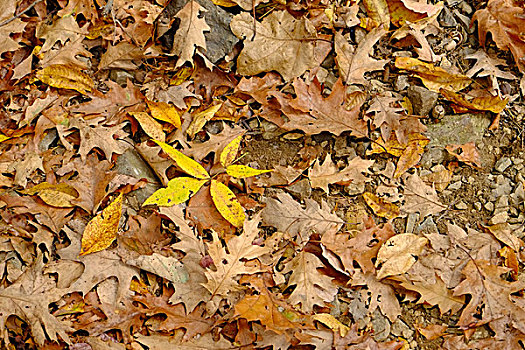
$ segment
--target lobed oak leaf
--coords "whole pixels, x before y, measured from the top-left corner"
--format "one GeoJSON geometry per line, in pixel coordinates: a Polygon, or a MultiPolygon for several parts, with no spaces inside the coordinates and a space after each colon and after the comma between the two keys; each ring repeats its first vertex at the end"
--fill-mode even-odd
{"type": "Polygon", "coordinates": [[[352,277],[352,286],[359,286],[366,285],[368,289],[368,293],[362,289],[361,294],[365,294],[365,298],[370,300],[369,308],[369,314],[371,314],[379,307],[381,313],[387,317],[393,323],[401,313],[401,306],[400,306],[393,289],[389,284],[382,283],[373,273],[364,273],[358,270],[352,277]]]}
{"type": "Polygon", "coordinates": [[[84,38],[79,38],[78,40],[66,43],[64,46],[58,49],[52,49],[43,54],[43,57],[40,61],[40,66],[44,68],[53,65],[62,65],[72,67],[76,67],[80,69],[89,69],[87,62],[81,58],[92,58],[92,53],[86,49],[85,45],[82,42],[84,38]]]}
{"type": "Polygon", "coordinates": [[[373,52],[373,47],[387,31],[381,25],[368,33],[355,50],[341,34],[336,33],[334,41],[337,62],[340,74],[343,80],[347,84],[369,84],[365,77],[365,73],[378,70],[382,70],[388,60],[376,60],[369,55],[373,52]]]}
{"type": "Polygon", "coordinates": [[[286,81],[302,75],[305,71],[316,67],[324,60],[330,49],[330,44],[318,37],[316,29],[310,21],[304,17],[296,19],[287,11],[273,11],[260,22],[254,20],[252,16],[245,12],[235,16],[230,23],[231,31],[240,39],[244,39],[244,47],[237,59],[237,72],[242,75],[253,75],[274,70],[280,73],[286,81]]]}
{"type": "Polygon", "coordinates": [[[84,37],[87,33],[86,26],[80,28],[74,16],[66,16],[57,18],[52,24],[48,24],[44,21],[37,26],[36,33],[36,37],[44,39],[45,41],[41,48],[41,52],[45,52],[51,49],[56,42],[60,42],[64,45],[68,40],[73,42],[84,37]]]}
{"type": "Polygon", "coordinates": [[[308,174],[312,188],[321,188],[327,193],[329,193],[328,184],[344,184],[350,182],[358,186],[359,186],[370,180],[364,175],[369,173],[369,168],[373,165],[374,161],[370,160],[366,160],[359,157],[355,157],[350,160],[348,165],[344,169],[340,170],[339,169],[332,160],[330,154],[328,154],[322,164],[321,164],[319,159],[314,163],[308,174]]]}
{"type": "Polygon", "coordinates": [[[134,70],[139,67],[133,61],[141,60],[144,56],[143,50],[135,45],[127,42],[121,42],[115,45],[110,44],[106,50],[102,55],[98,66],[98,70],[113,69],[134,70]]]}
{"type": "Polygon", "coordinates": [[[347,109],[345,102],[345,86],[340,78],[334,85],[331,94],[326,98],[323,97],[321,84],[316,79],[308,85],[302,79],[295,79],[293,84],[296,94],[296,98],[290,101],[286,99],[281,99],[280,104],[283,111],[289,120],[280,126],[287,130],[299,129],[303,131],[307,134],[316,134],[326,131],[330,132],[337,136],[346,131],[350,131],[351,135],[358,137],[365,137],[368,133],[368,128],[366,122],[359,118],[362,103],[358,103],[347,109]]]}
{"type": "Polygon", "coordinates": [[[96,7],[94,3],[90,0],[68,0],[67,6],[66,6],[56,13],[58,16],[63,17],[69,16],[74,17],[79,14],[81,14],[87,19],[93,23],[95,23],[99,16],[98,15],[96,7]]]}
{"type": "Polygon", "coordinates": [[[525,26],[525,9],[517,1],[511,0],[490,0],[487,4],[487,8],[479,10],[474,13],[473,20],[478,22],[478,34],[480,45],[485,46],[487,34],[491,33],[494,41],[498,47],[503,50],[510,50],[521,72],[525,71],[525,41],[522,35],[522,31],[525,26]]]}
{"type": "Polygon", "coordinates": [[[509,80],[517,80],[518,78],[509,71],[504,71],[497,67],[500,66],[508,66],[505,60],[490,56],[483,50],[479,50],[469,55],[465,55],[465,59],[472,59],[477,61],[472,68],[468,70],[465,74],[471,78],[475,76],[480,77],[487,77],[491,83],[491,91],[493,91],[500,95],[500,91],[498,82],[498,78],[509,80]]]}
{"type": "Polygon", "coordinates": [[[338,234],[334,231],[327,232],[321,238],[321,242],[341,259],[346,271],[350,273],[354,270],[354,260],[360,266],[362,271],[366,273],[376,272],[373,261],[376,257],[379,249],[384,242],[395,234],[393,227],[389,222],[381,226],[376,226],[371,217],[364,221],[363,229],[359,231],[354,235],[347,233],[338,234]]]}
{"type": "Polygon", "coordinates": [[[434,188],[426,185],[420,177],[417,174],[406,176],[405,183],[405,189],[404,193],[405,201],[404,205],[401,207],[401,211],[407,213],[414,213],[419,212],[423,218],[424,217],[430,214],[436,214],[441,212],[447,208],[447,206],[441,203],[434,188]]]}
{"type": "Polygon", "coordinates": [[[173,39],[173,48],[172,46],[171,54],[178,56],[178,58],[175,67],[180,67],[186,62],[192,62],[195,51],[200,48],[206,50],[206,42],[204,32],[210,30],[210,28],[206,23],[204,16],[200,13],[207,11],[194,0],[190,1],[174,16],[181,20],[173,39]]]}
{"type": "Polygon", "coordinates": [[[262,218],[265,225],[274,226],[279,232],[287,232],[294,237],[298,235],[302,243],[306,243],[309,237],[314,231],[321,235],[331,231],[337,231],[342,227],[343,221],[336,214],[332,214],[326,202],[322,202],[321,206],[312,199],[305,199],[306,208],[305,209],[288,194],[284,193],[279,193],[276,198],[267,198],[266,205],[262,212],[262,218]]]}
{"type": "Polygon", "coordinates": [[[400,126],[400,120],[404,113],[404,108],[395,105],[399,103],[399,99],[393,96],[391,92],[386,92],[374,97],[371,104],[366,113],[374,115],[372,123],[375,127],[380,128],[382,137],[385,141],[390,138],[392,131],[398,130],[400,126]]]}
{"type": "Polygon", "coordinates": [[[13,34],[23,32],[27,23],[23,22],[21,19],[16,17],[17,8],[20,4],[13,2],[7,1],[2,3],[1,7],[0,16],[0,23],[4,24],[0,27],[0,56],[5,52],[18,50],[20,44],[10,36],[13,34]]]}
{"type": "Polygon", "coordinates": [[[87,224],[82,237],[81,248],[80,255],[85,255],[101,251],[109,247],[117,237],[118,227],[122,211],[122,200],[123,196],[121,192],[118,197],[102,211],[102,213],[98,215],[87,224]]]}
{"type": "Polygon", "coordinates": [[[313,311],[314,305],[324,306],[326,302],[332,302],[339,289],[332,282],[331,278],[320,273],[317,269],[324,266],[319,258],[312,254],[307,252],[301,251],[286,265],[282,273],[292,272],[287,285],[290,286],[295,285],[295,288],[287,300],[294,305],[301,304],[300,309],[304,312],[308,313],[313,311]]]}

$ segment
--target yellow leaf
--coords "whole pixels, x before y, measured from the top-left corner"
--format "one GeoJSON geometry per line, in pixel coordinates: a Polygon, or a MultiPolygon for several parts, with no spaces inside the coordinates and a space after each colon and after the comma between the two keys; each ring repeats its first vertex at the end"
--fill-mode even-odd
{"type": "Polygon", "coordinates": [[[436,67],[432,64],[424,62],[414,58],[406,57],[397,57],[395,61],[395,65],[397,68],[406,70],[413,73],[422,80],[423,84],[430,90],[435,92],[439,92],[441,88],[442,88],[456,92],[461,90],[471,84],[472,80],[467,76],[459,74],[453,74],[442,68],[436,67]]]}
{"type": "Polygon", "coordinates": [[[187,130],[187,134],[192,138],[199,132],[201,131],[204,126],[208,121],[212,119],[216,112],[222,107],[222,103],[211,106],[206,109],[195,114],[192,121],[187,130]]]}
{"type": "MultiPolygon", "coordinates": [[[[373,27],[381,25],[385,26],[385,28],[389,28],[391,17],[390,19],[389,7],[386,0],[364,0],[363,3],[366,9],[369,18],[375,22],[373,27]]],[[[372,29],[371,27],[366,29],[372,29]]]]}
{"type": "Polygon", "coordinates": [[[11,138],[11,137],[1,134],[0,135],[0,142],[2,142],[11,138]]]}
{"type": "Polygon", "coordinates": [[[155,121],[148,113],[144,112],[129,112],[129,114],[135,118],[140,124],[145,133],[152,138],[160,141],[165,142],[165,134],[163,131],[162,125],[155,121]]]}
{"type": "Polygon", "coordinates": [[[145,201],[142,206],[154,204],[160,206],[171,206],[185,202],[205,184],[207,180],[203,180],[187,177],[178,177],[169,181],[166,188],[159,189],[148,198],[145,201]]]}
{"type": "Polygon", "coordinates": [[[168,155],[169,157],[173,159],[179,168],[188,174],[195,177],[199,179],[209,179],[210,177],[208,173],[199,163],[180,152],[171,146],[161,141],[154,140],[168,155]]]}
{"type": "Polygon", "coordinates": [[[235,195],[227,186],[220,182],[213,180],[212,179],[210,187],[210,193],[213,201],[217,209],[222,216],[235,227],[242,227],[245,219],[245,216],[243,208],[237,200],[235,195]]]}
{"type": "Polygon", "coordinates": [[[47,204],[57,207],[61,207],[65,208],[74,206],[70,201],[78,197],[78,192],[71,186],[64,183],[60,184],[52,184],[45,182],[32,187],[32,188],[21,191],[21,193],[31,195],[37,195],[47,204]]]}
{"type": "Polygon", "coordinates": [[[261,170],[252,168],[248,166],[242,165],[231,165],[226,168],[226,172],[231,176],[237,178],[245,178],[254,176],[273,171],[271,170],[261,170]]]}
{"type": "Polygon", "coordinates": [[[441,89],[440,91],[443,96],[448,100],[452,102],[457,105],[467,108],[468,110],[481,111],[490,111],[494,113],[501,113],[505,108],[508,102],[508,98],[502,99],[498,96],[475,97],[467,100],[465,96],[445,89],[441,89]]]}
{"type": "Polygon", "coordinates": [[[366,154],[369,155],[374,154],[378,154],[386,152],[396,157],[400,157],[403,153],[406,148],[406,145],[402,145],[395,137],[392,137],[385,143],[381,137],[373,142],[371,150],[367,150],[366,154]]]}
{"type": "Polygon", "coordinates": [[[230,0],[212,0],[213,3],[218,6],[227,7],[232,7],[237,6],[237,3],[234,2],[230,0]]]}
{"type": "Polygon", "coordinates": [[[147,100],[147,103],[150,110],[153,118],[170,123],[177,128],[180,128],[181,122],[180,116],[177,110],[171,105],[167,103],[163,102],[155,102],[147,100]]]}
{"type": "Polygon", "coordinates": [[[123,196],[121,192],[118,197],[99,214],[88,223],[84,231],[82,238],[80,255],[85,255],[103,250],[109,247],[116,238],[120,219],[122,211],[122,200],[123,196]]]}
{"type": "Polygon", "coordinates": [[[376,215],[389,219],[394,219],[400,215],[400,210],[395,204],[388,202],[369,192],[363,193],[363,197],[368,206],[373,210],[376,215]]]}
{"type": "Polygon", "coordinates": [[[324,313],[320,313],[322,314],[317,314],[313,316],[313,319],[325,325],[331,329],[339,332],[340,336],[344,338],[350,329],[350,328],[342,323],[333,316],[330,314],[324,313]]]}
{"type": "Polygon", "coordinates": [[[87,94],[93,90],[94,84],[93,80],[88,75],[77,69],[64,65],[51,65],[37,72],[36,77],[44,83],[53,87],[69,89],[75,90],[83,94],[87,94]]]}
{"type": "Polygon", "coordinates": [[[232,164],[238,152],[243,135],[241,134],[230,142],[223,150],[221,153],[220,158],[220,163],[225,167],[226,167],[232,164]]]}
{"type": "Polygon", "coordinates": [[[114,28],[114,24],[110,24],[103,23],[90,27],[89,32],[86,36],[86,38],[91,39],[95,39],[99,37],[102,37],[107,36],[113,33],[114,28]]]}
{"type": "Polygon", "coordinates": [[[172,86],[174,85],[177,86],[181,84],[189,79],[193,73],[194,69],[193,67],[189,67],[185,66],[187,67],[180,67],[170,80],[169,85],[172,86]]]}

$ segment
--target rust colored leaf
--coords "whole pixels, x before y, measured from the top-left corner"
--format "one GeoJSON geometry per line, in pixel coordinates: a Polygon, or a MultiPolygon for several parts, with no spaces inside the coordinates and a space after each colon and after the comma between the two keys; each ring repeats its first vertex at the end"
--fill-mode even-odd
{"type": "Polygon", "coordinates": [[[452,91],[444,89],[440,89],[440,93],[448,100],[460,106],[464,107],[468,110],[479,111],[490,111],[496,113],[501,113],[505,108],[508,102],[508,98],[502,99],[498,96],[476,97],[468,99],[464,95],[456,93],[452,91]]]}
{"type": "Polygon", "coordinates": [[[122,211],[122,202],[123,196],[121,192],[118,197],[102,211],[102,213],[93,218],[87,225],[82,236],[82,242],[80,254],[81,256],[101,251],[109,247],[117,237],[118,227],[122,211]]]}
{"type": "Polygon", "coordinates": [[[476,146],[474,142],[470,142],[463,145],[447,145],[446,150],[452,155],[456,157],[459,161],[464,162],[469,165],[476,167],[481,168],[481,161],[479,153],[476,146]]]}

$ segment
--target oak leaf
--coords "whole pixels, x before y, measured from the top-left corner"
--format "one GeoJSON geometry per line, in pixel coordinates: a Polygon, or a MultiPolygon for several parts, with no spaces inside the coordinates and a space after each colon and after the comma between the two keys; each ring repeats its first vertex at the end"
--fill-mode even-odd
{"type": "Polygon", "coordinates": [[[383,217],[390,220],[400,216],[400,211],[398,206],[393,203],[389,202],[384,199],[379,197],[374,194],[369,192],[363,193],[363,197],[366,203],[373,211],[377,216],[383,217]]]}
{"type": "Polygon", "coordinates": [[[335,46],[336,58],[340,74],[343,80],[347,84],[369,84],[365,77],[365,73],[378,70],[382,70],[388,60],[376,60],[369,55],[373,52],[373,47],[387,31],[381,25],[368,33],[355,50],[341,34],[337,32],[335,36],[335,46]]]}
{"type": "Polygon", "coordinates": [[[505,60],[489,56],[485,51],[481,49],[471,54],[465,56],[465,59],[473,59],[477,61],[472,68],[468,70],[465,74],[471,78],[475,76],[480,77],[487,77],[491,83],[492,91],[494,91],[500,96],[500,91],[498,82],[498,78],[509,80],[517,80],[518,78],[510,72],[501,70],[498,66],[506,67],[507,63],[505,60]]]}
{"type": "Polygon", "coordinates": [[[127,42],[121,42],[113,46],[110,44],[106,50],[102,55],[98,66],[98,70],[113,69],[134,70],[139,67],[132,61],[138,61],[144,57],[143,50],[136,46],[127,42]]]}
{"type": "Polygon", "coordinates": [[[426,185],[417,174],[406,176],[405,185],[405,192],[404,190],[405,203],[400,209],[406,213],[414,213],[419,212],[423,218],[424,217],[430,214],[436,214],[441,212],[447,208],[447,206],[441,203],[434,188],[426,185]]]}
{"type": "Polygon", "coordinates": [[[222,150],[235,139],[244,134],[245,130],[238,126],[231,128],[225,125],[223,131],[217,134],[209,134],[209,140],[202,142],[193,141],[188,143],[191,148],[185,149],[185,153],[195,159],[200,160],[204,158],[210,153],[214,153],[214,163],[220,162],[220,155],[222,154],[222,150]]]}
{"type": "Polygon", "coordinates": [[[204,32],[210,30],[210,28],[206,23],[204,16],[200,14],[206,11],[198,2],[191,0],[174,16],[180,19],[180,24],[174,36],[171,54],[177,55],[178,57],[175,67],[181,66],[186,62],[192,62],[195,51],[199,49],[206,50],[206,42],[204,32]]]}
{"type": "Polygon", "coordinates": [[[446,150],[460,161],[472,166],[476,167],[481,168],[481,158],[478,150],[476,146],[475,142],[471,142],[461,145],[457,145],[451,144],[446,146],[446,150]]]}
{"type": "Polygon", "coordinates": [[[330,231],[337,231],[341,228],[343,221],[336,214],[332,214],[330,209],[327,203],[323,201],[321,206],[312,199],[305,199],[306,208],[305,209],[287,193],[279,193],[276,198],[267,198],[266,205],[262,212],[262,218],[265,225],[274,226],[279,232],[287,232],[293,236],[299,235],[302,242],[305,244],[309,237],[314,231],[322,235],[323,234],[330,231]]]}
{"type": "MultiPolygon", "coordinates": [[[[307,134],[316,134],[326,131],[338,136],[345,131],[350,131],[351,135],[358,137],[365,137],[368,133],[367,123],[359,117],[362,103],[358,103],[347,109],[345,98],[345,86],[340,78],[334,85],[331,94],[326,98],[323,97],[321,84],[316,79],[308,85],[302,79],[295,79],[293,84],[297,96],[294,100],[282,99],[278,102],[289,120],[280,126],[287,130],[299,129],[303,131],[307,134]]],[[[272,94],[276,97],[280,95],[272,94]]]]}
{"type": "Polygon", "coordinates": [[[376,127],[380,129],[383,140],[387,140],[390,138],[392,131],[398,132],[400,125],[400,120],[404,113],[404,109],[399,104],[399,98],[393,96],[391,92],[385,92],[373,98],[370,106],[365,113],[374,115],[372,123],[376,127]]]}
{"type": "Polygon", "coordinates": [[[490,0],[487,4],[487,8],[476,11],[473,17],[473,21],[478,21],[478,31],[479,41],[482,46],[485,46],[487,34],[491,33],[493,39],[498,47],[503,50],[510,50],[521,72],[525,71],[525,41],[521,35],[522,31],[525,26],[525,9],[518,2],[511,0],[490,0]]]}
{"type": "Polygon", "coordinates": [[[288,282],[288,286],[296,285],[288,300],[292,305],[301,304],[300,309],[304,312],[308,313],[313,311],[314,305],[324,306],[324,303],[333,301],[338,289],[332,282],[331,278],[320,273],[317,269],[324,266],[319,258],[312,254],[307,252],[301,251],[284,267],[283,273],[292,272],[288,282]]]}
{"type": "Polygon", "coordinates": [[[431,3],[429,5],[426,1],[408,0],[390,0],[388,3],[392,23],[397,26],[405,24],[407,22],[417,22],[429,17],[435,16],[439,14],[443,8],[443,3],[439,2],[435,4],[431,3]]]}
{"type": "Polygon", "coordinates": [[[244,47],[237,59],[237,72],[242,75],[253,75],[274,70],[280,73],[286,81],[302,75],[305,71],[316,67],[324,60],[330,49],[330,44],[318,37],[316,29],[310,21],[304,17],[296,20],[288,11],[273,11],[260,22],[254,20],[252,16],[245,12],[235,16],[230,24],[233,33],[240,39],[244,39],[244,47]]]}
{"type": "Polygon", "coordinates": [[[351,183],[359,186],[370,180],[364,175],[369,174],[369,169],[375,161],[362,159],[358,156],[352,158],[344,169],[340,170],[332,160],[330,154],[328,154],[322,164],[318,158],[309,171],[308,174],[312,188],[321,188],[327,193],[329,193],[328,184],[344,184],[351,183]]]}
{"type": "Polygon", "coordinates": [[[68,40],[74,42],[83,37],[87,34],[86,27],[80,28],[74,16],[66,16],[57,18],[52,24],[48,24],[44,21],[40,22],[36,31],[36,36],[39,38],[43,38],[45,41],[41,48],[41,52],[45,52],[51,49],[56,42],[60,42],[64,45],[68,40]]]}
{"type": "Polygon", "coordinates": [[[418,236],[413,234],[406,233],[396,235],[388,239],[380,248],[377,255],[376,266],[382,265],[377,274],[377,278],[382,279],[386,277],[406,273],[416,261],[417,256],[421,253],[424,247],[428,242],[427,238],[418,236]]]}
{"type": "Polygon", "coordinates": [[[365,290],[361,290],[361,294],[365,295],[365,299],[370,299],[370,304],[368,307],[370,315],[379,307],[381,313],[387,317],[393,323],[401,313],[401,308],[392,287],[388,284],[383,283],[372,273],[364,273],[360,271],[356,271],[352,278],[352,285],[357,286],[366,285],[368,288],[368,294],[365,290]]]}

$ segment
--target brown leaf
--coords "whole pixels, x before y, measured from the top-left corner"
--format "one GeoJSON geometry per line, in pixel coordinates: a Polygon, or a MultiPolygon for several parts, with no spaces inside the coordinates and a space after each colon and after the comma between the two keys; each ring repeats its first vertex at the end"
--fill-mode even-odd
{"type": "Polygon", "coordinates": [[[369,32],[355,50],[341,34],[337,32],[335,36],[335,46],[336,58],[340,74],[343,81],[347,84],[361,84],[366,85],[368,82],[365,77],[365,73],[378,70],[382,70],[388,60],[377,60],[371,57],[369,53],[373,52],[373,47],[386,32],[382,25],[369,32]]]}
{"type": "Polygon", "coordinates": [[[423,218],[424,217],[430,214],[436,214],[441,212],[447,208],[447,207],[440,202],[436,192],[433,188],[425,184],[417,174],[407,176],[405,183],[405,189],[404,194],[405,198],[405,202],[401,209],[401,211],[408,213],[414,213],[419,212],[423,218]]]}
{"type": "Polygon", "coordinates": [[[324,266],[320,260],[313,254],[301,251],[288,263],[282,273],[292,272],[288,283],[288,287],[294,285],[296,286],[288,300],[292,305],[301,304],[300,309],[304,312],[309,313],[313,311],[314,305],[324,306],[324,302],[329,302],[333,301],[338,289],[332,282],[331,278],[320,273],[317,269],[324,266]]]}
{"type": "Polygon", "coordinates": [[[498,47],[503,50],[510,50],[512,53],[520,71],[525,71],[525,64],[524,60],[525,54],[525,41],[521,34],[522,30],[525,26],[525,9],[516,2],[512,0],[490,0],[487,5],[487,8],[476,11],[473,17],[473,21],[478,21],[478,33],[480,44],[485,47],[487,34],[491,33],[493,39],[498,47]]]}
{"type": "Polygon", "coordinates": [[[383,140],[389,140],[393,130],[396,131],[400,126],[400,120],[405,110],[399,106],[399,98],[393,96],[391,92],[386,92],[376,96],[372,99],[372,103],[366,112],[368,114],[374,114],[373,121],[373,126],[380,128],[383,140]]]}
{"type": "Polygon", "coordinates": [[[36,31],[36,36],[45,39],[45,43],[42,45],[41,52],[45,52],[51,49],[56,42],[60,42],[64,45],[68,40],[74,42],[83,37],[87,34],[86,27],[80,28],[76,21],[74,16],[66,16],[61,18],[59,16],[52,24],[48,24],[44,21],[39,24],[36,31]]]}
{"type": "Polygon", "coordinates": [[[365,160],[357,156],[351,159],[348,165],[340,171],[332,160],[330,154],[328,154],[322,164],[318,158],[308,173],[308,175],[312,188],[322,188],[328,195],[329,191],[328,184],[345,184],[351,182],[357,186],[364,185],[369,179],[364,175],[369,173],[369,168],[373,165],[374,161],[369,160],[365,160]]]}
{"type": "Polygon", "coordinates": [[[127,42],[121,42],[116,45],[109,45],[107,49],[103,54],[101,58],[98,66],[98,70],[113,69],[134,70],[139,67],[132,61],[139,61],[143,56],[143,50],[136,46],[127,42]]]}
{"type": "Polygon", "coordinates": [[[206,50],[206,42],[204,32],[210,30],[210,27],[206,24],[205,15],[200,14],[206,10],[195,1],[190,1],[174,16],[180,19],[180,24],[175,34],[173,41],[172,54],[179,56],[175,66],[177,67],[181,66],[186,62],[192,62],[193,58],[194,52],[200,48],[206,50]]]}
{"type": "MultiPolygon", "coordinates": [[[[358,286],[365,285],[368,287],[368,291],[371,295],[366,297],[366,299],[370,299],[369,314],[371,314],[379,307],[381,313],[387,317],[393,323],[401,313],[401,308],[394,292],[393,288],[390,285],[380,282],[373,273],[363,273],[358,270],[352,278],[352,286],[358,286]]],[[[366,292],[362,291],[363,295],[366,292]]]]}
{"type": "Polygon", "coordinates": [[[440,92],[446,99],[466,109],[466,111],[470,110],[475,111],[490,111],[494,113],[501,113],[505,108],[508,102],[508,98],[502,99],[498,96],[475,97],[467,100],[466,96],[441,88],[440,92]]]}
{"type": "Polygon", "coordinates": [[[417,256],[421,253],[424,247],[428,242],[427,238],[408,233],[398,234],[388,239],[380,248],[377,255],[376,266],[382,265],[377,274],[377,278],[380,279],[390,276],[406,273],[416,261],[417,256]]]}
{"type": "Polygon", "coordinates": [[[273,11],[260,22],[254,20],[252,16],[245,12],[235,16],[232,20],[230,26],[233,33],[240,39],[244,39],[244,47],[237,60],[237,72],[242,75],[253,75],[274,70],[280,73],[286,82],[300,76],[307,70],[312,69],[321,63],[330,50],[330,44],[321,39],[317,39],[317,32],[311,22],[305,18],[296,19],[287,11],[273,11]]]}
{"type": "Polygon", "coordinates": [[[368,192],[363,193],[363,197],[368,206],[372,209],[374,213],[378,216],[386,218],[390,220],[400,216],[400,211],[398,206],[393,203],[389,202],[384,199],[380,198],[372,193],[368,192]]]}
{"type": "Polygon", "coordinates": [[[479,153],[476,146],[474,142],[470,142],[463,145],[456,145],[452,144],[446,146],[446,150],[452,155],[456,157],[459,161],[464,162],[469,165],[476,167],[481,168],[481,161],[479,153]]]}
{"type": "Polygon", "coordinates": [[[415,325],[415,327],[419,333],[423,335],[427,340],[432,340],[437,339],[443,336],[448,328],[448,325],[443,325],[431,324],[424,327],[419,325],[415,325]]]}

